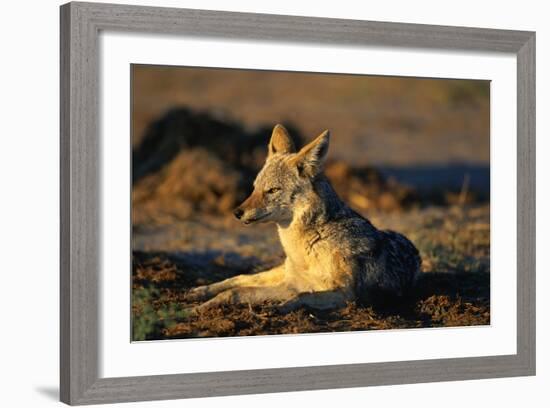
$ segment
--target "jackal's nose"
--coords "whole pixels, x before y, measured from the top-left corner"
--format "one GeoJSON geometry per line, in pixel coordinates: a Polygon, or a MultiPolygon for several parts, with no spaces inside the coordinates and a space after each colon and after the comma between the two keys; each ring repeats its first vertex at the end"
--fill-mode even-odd
{"type": "Polygon", "coordinates": [[[241,219],[242,215],[243,217],[244,211],[240,208],[238,208],[234,210],[234,214],[237,219],[241,219]]]}

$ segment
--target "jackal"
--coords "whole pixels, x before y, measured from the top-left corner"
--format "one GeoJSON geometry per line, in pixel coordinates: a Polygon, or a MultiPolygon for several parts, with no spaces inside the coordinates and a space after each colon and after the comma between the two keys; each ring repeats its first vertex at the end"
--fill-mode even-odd
{"type": "Polygon", "coordinates": [[[187,294],[188,299],[195,301],[207,301],[193,310],[198,310],[223,303],[270,303],[275,305],[284,313],[303,306],[318,309],[342,308],[347,302],[362,298],[373,290],[402,295],[413,285],[420,269],[421,259],[416,248],[405,236],[393,231],[377,229],[366,219],[348,207],[337,195],[323,173],[323,164],[328,152],[330,135],[328,130],[297,152],[293,141],[285,128],[280,125],[275,125],[268,147],[268,155],[264,166],[256,177],[252,194],[234,211],[234,215],[245,224],[272,222],[276,224],[278,232],[286,257],[282,265],[260,273],[248,275],[239,275],[220,282],[195,288],[187,294]]]}

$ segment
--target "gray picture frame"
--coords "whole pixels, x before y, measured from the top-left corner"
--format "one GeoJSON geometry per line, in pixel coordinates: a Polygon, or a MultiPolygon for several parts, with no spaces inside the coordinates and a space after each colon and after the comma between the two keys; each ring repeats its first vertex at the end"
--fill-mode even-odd
{"type": "Polygon", "coordinates": [[[61,222],[60,391],[61,401],[73,405],[291,391],[533,375],[535,371],[535,32],[394,23],[273,15],[88,3],[69,3],[61,7],[61,111],[60,115],[61,143],[60,182],[61,222]],[[100,235],[99,225],[99,166],[101,162],[99,146],[99,77],[98,35],[102,30],[175,35],[363,46],[369,45],[513,53],[517,58],[517,352],[512,355],[358,364],[116,378],[99,378],[98,319],[100,235]]]}

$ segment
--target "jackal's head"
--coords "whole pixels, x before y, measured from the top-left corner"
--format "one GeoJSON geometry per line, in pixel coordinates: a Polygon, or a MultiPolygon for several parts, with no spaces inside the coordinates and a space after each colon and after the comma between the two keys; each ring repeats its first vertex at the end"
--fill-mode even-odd
{"type": "Polygon", "coordinates": [[[247,225],[256,222],[266,222],[287,223],[291,221],[295,212],[313,191],[313,182],[316,176],[322,172],[322,166],[328,151],[330,134],[326,130],[314,140],[297,152],[293,141],[285,128],[280,125],[275,125],[268,147],[268,155],[263,168],[258,174],[254,183],[254,189],[252,193],[234,212],[235,216],[247,225]]]}

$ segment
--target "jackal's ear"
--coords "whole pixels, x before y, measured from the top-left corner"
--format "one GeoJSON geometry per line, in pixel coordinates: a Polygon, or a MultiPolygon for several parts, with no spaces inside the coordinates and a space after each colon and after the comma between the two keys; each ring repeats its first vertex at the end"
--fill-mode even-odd
{"type": "Polygon", "coordinates": [[[297,165],[300,172],[312,177],[318,174],[322,171],[323,165],[328,152],[330,137],[330,132],[326,129],[323,133],[299,151],[293,161],[297,165]]]}
{"type": "Polygon", "coordinates": [[[296,150],[294,143],[285,127],[277,123],[274,128],[272,134],[268,147],[268,156],[278,153],[286,154],[290,153],[294,153],[296,150]]]}

